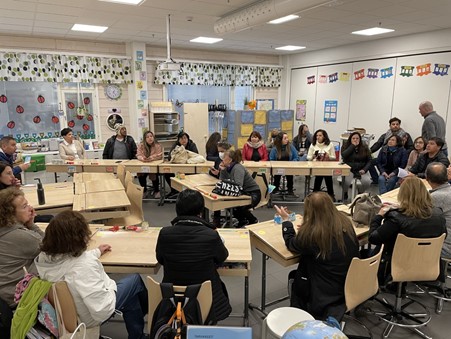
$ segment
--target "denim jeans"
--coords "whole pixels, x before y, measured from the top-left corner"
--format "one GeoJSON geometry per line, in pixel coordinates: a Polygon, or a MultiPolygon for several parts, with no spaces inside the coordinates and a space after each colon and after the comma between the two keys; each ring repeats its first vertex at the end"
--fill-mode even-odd
{"type": "Polygon", "coordinates": [[[380,194],[381,194],[385,193],[394,189],[399,178],[396,176],[390,177],[392,178],[387,179],[382,175],[380,175],[378,179],[379,189],[380,194]]]}
{"type": "Polygon", "coordinates": [[[147,289],[139,274],[133,274],[124,278],[117,282],[116,304],[115,308],[123,313],[123,317],[128,334],[128,339],[138,339],[143,336],[144,324],[144,317],[148,311],[148,296],[147,289]]]}

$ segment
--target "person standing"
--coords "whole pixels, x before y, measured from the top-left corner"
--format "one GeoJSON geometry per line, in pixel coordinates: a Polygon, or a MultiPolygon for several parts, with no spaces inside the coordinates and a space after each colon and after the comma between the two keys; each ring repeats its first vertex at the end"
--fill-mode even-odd
{"type": "Polygon", "coordinates": [[[0,161],[7,162],[13,168],[13,172],[16,177],[23,171],[24,171],[30,167],[30,163],[23,163],[14,167],[15,154],[17,147],[16,142],[14,138],[10,136],[4,136],[0,141],[0,161]]]}
{"type": "Polygon", "coordinates": [[[60,133],[64,140],[59,144],[59,154],[62,160],[68,160],[73,161],[71,160],[85,159],[85,151],[83,146],[80,141],[75,139],[71,128],[63,128],[60,133]]]}
{"type": "Polygon", "coordinates": [[[137,153],[137,146],[134,140],[131,136],[127,135],[127,130],[124,124],[117,124],[115,127],[116,131],[116,135],[109,138],[106,143],[103,153],[103,159],[113,159],[130,160],[135,158],[137,153]]]}
{"type": "Polygon", "coordinates": [[[441,256],[446,258],[451,259],[451,186],[448,182],[447,173],[447,167],[441,163],[435,162],[429,164],[426,169],[426,179],[432,189],[430,190],[433,206],[442,210],[443,216],[446,220],[447,234],[442,249],[441,256]]]}
{"type": "Polygon", "coordinates": [[[443,140],[444,144],[442,148],[442,151],[447,157],[448,153],[446,141],[446,125],[444,119],[434,111],[432,103],[429,101],[425,101],[419,104],[419,113],[423,116],[424,120],[422,127],[422,136],[426,144],[433,137],[437,137],[443,140]]]}

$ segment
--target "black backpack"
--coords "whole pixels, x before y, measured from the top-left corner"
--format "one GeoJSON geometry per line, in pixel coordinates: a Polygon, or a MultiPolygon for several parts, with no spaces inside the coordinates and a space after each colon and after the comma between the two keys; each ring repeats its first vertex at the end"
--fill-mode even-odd
{"type": "Polygon", "coordinates": [[[199,303],[197,299],[201,284],[187,286],[183,295],[175,295],[172,283],[161,283],[160,287],[162,295],[162,299],[155,310],[152,320],[152,329],[150,334],[150,338],[161,339],[186,339],[186,329],[187,325],[201,325],[213,323],[212,309],[205,322],[202,322],[202,317],[199,303]]]}
{"type": "Polygon", "coordinates": [[[12,320],[13,315],[12,311],[9,306],[4,300],[0,298],[0,339],[9,339],[10,337],[10,331],[12,320]]]}

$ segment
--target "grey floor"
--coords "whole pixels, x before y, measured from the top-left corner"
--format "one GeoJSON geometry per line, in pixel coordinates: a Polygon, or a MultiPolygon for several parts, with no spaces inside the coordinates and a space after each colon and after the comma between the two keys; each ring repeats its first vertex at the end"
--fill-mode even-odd
{"type": "MultiPolygon", "coordinates": [[[[433,338],[438,339],[446,339],[451,338],[451,303],[445,303],[443,311],[439,316],[435,312],[435,301],[432,297],[424,296],[417,297],[428,307],[432,315],[432,320],[425,328],[425,332],[433,338]]],[[[284,268],[269,258],[267,262],[267,291],[266,295],[267,301],[279,299],[287,295],[287,274],[297,266],[284,268]]],[[[175,215],[175,203],[167,203],[163,206],[159,206],[153,201],[145,201],[143,205],[146,219],[153,226],[168,226],[175,215]]],[[[253,259],[249,281],[250,289],[250,303],[260,304],[261,286],[261,253],[253,248],[253,259]]],[[[228,290],[234,313],[241,313],[243,309],[243,295],[244,279],[236,277],[222,277],[228,290]]],[[[102,326],[101,333],[115,339],[128,338],[123,322],[118,318],[102,326]]],[[[359,319],[370,328],[375,338],[381,337],[385,325],[375,317],[363,315],[359,319]]],[[[261,314],[256,311],[250,311],[250,325],[253,330],[253,339],[261,338],[261,314]]],[[[395,328],[390,338],[419,338],[421,337],[405,329],[395,328]]],[[[272,219],[274,215],[274,210],[265,207],[256,210],[255,214],[260,221],[272,219]]],[[[242,326],[242,319],[233,317],[219,323],[220,325],[229,326],[242,326]]],[[[304,182],[302,178],[296,178],[295,187],[297,193],[303,192],[304,182]]],[[[291,210],[297,213],[303,213],[303,206],[299,202],[289,206],[291,210]]],[[[289,306],[289,302],[286,300],[268,308],[267,311],[283,306],[289,306]]],[[[335,192],[337,196],[341,194],[341,190],[336,182],[335,192]]],[[[161,282],[163,269],[154,277],[161,282]]],[[[349,329],[350,333],[357,328],[354,324],[350,323],[349,329]]],[[[377,194],[377,186],[371,186],[370,190],[377,194]]],[[[120,279],[122,275],[114,274],[113,279],[120,279]]]]}

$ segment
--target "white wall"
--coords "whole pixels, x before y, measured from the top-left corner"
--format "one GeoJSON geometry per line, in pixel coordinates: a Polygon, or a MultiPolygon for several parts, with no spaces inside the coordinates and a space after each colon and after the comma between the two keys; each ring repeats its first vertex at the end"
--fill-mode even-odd
{"type": "MultiPolygon", "coordinates": [[[[418,105],[421,101],[428,100],[432,101],[436,110],[446,121],[451,100],[450,95],[450,75],[440,76],[431,74],[421,77],[416,75],[416,69],[413,77],[400,77],[400,67],[404,65],[416,66],[427,62],[451,64],[451,53],[437,53],[451,50],[451,29],[394,38],[379,39],[375,41],[316,51],[300,53],[282,57],[281,63],[286,67],[287,73],[281,92],[281,101],[294,110],[296,99],[314,100],[314,107],[308,105],[307,123],[317,128],[324,128],[332,133],[331,138],[336,139],[342,131],[341,127],[364,127],[377,137],[387,130],[389,117],[398,116],[402,121],[402,126],[414,137],[420,135],[423,120],[418,111],[418,105]],[[335,84],[319,84],[306,86],[306,75],[317,74],[316,81],[321,74],[351,67],[351,79],[355,70],[365,67],[365,75],[367,67],[383,68],[394,66],[394,76],[386,79],[372,79],[366,78],[356,81],[351,80],[348,95],[342,86],[332,86],[335,84]],[[323,126],[321,120],[324,100],[334,96],[339,98],[339,122],[335,125],[323,126]]],[[[451,124],[447,122],[447,143],[451,141],[451,124]]]]}

